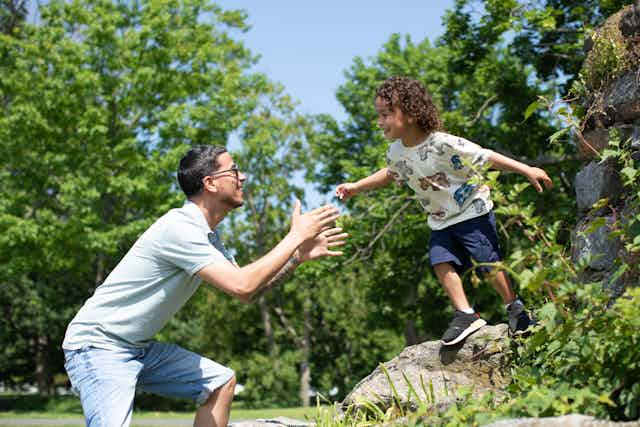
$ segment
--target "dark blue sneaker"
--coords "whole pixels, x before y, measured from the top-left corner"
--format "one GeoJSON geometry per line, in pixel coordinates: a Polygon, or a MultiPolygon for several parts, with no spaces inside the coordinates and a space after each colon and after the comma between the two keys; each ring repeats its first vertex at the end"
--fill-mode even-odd
{"type": "Polygon", "coordinates": [[[442,337],[441,341],[445,346],[457,344],[468,336],[482,327],[486,325],[486,321],[480,318],[479,314],[475,312],[470,314],[457,310],[456,310],[452,321],[442,337]]]}
{"type": "Polygon", "coordinates": [[[522,301],[517,298],[515,301],[507,306],[507,310],[509,319],[508,326],[509,324],[509,332],[513,335],[521,335],[526,334],[529,328],[535,324],[527,312],[522,301]]]}

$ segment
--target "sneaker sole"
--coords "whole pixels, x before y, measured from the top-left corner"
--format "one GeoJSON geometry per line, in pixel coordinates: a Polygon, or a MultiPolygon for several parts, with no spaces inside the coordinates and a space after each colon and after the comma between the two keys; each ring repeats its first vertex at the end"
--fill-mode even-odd
{"type": "Polygon", "coordinates": [[[468,336],[479,329],[486,325],[486,321],[480,318],[475,321],[457,337],[449,342],[441,341],[443,345],[448,346],[456,344],[463,340],[468,336]]]}

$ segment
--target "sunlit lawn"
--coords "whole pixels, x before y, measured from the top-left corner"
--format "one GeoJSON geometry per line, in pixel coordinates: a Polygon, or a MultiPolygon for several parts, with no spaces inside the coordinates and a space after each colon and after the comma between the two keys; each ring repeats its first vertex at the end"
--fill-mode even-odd
{"type": "MultiPolygon", "coordinates": [[[[317,412],[317,407],[302,408],[304,407],[286,408],[252,409],[238,408],[233,407],[231,413],[231,420],[236,421],[241,420],[285,417],[303,420],[313,420],[317,412]]],[[[7,411],[5,412],[0,412],[0,426],[3,426],[2,419],[14,418],[34,420],[41,419],[56,419],[73,418],[78,419],[82,418],[82,414],[75,412],[37,412],[7,411]]],[[[136,420],[150,420],[154,419],[163,420],[178,420],[182,421],[178,425],[188,425],[186,422],[193,420],[194,412],[164,412],[134,411],[132,427],[136,427],[136,420]]],[[[84,422],[76,424],[68,424],[68,426],[75,426],[84,425],[84,422]]],[[[30,427],[34,427],[34,424],[29,424],[30,427]]]]}
{"type": "MultiPolygon", "coordinates": [[[[32,420],[47,419],[76,419],[67,426],[75,426],[84,425],[84,423],[74,421],[82,419],[82,412],[79,399],[73,396],[57,396],[49,398],[34,396],[0,394],[0,426],[4,426],[2,420],[11,418],[32,420]]],[[[238,401],[233,404],[231,415],[231,421],[283,417],[304,420],[313,420],[316,416],[318,410],[316,406],[306,408],[300,407],[286,408],[252,409],[245,408],[242,401],[238,401]]],[[[194,415],[194,411],[156,411],[134,410],[132,426],[136,427],[136,420],[176,420],[180,426],[189,425],[194,415]]],[[[158,406],[162,407],[163,401],[157,401],[158,406]]],[[[29,426],[33,427],[35,425],[30,423],[29,426]]],[[[55,427],[61,427],[58,423],[55,427]]]]}

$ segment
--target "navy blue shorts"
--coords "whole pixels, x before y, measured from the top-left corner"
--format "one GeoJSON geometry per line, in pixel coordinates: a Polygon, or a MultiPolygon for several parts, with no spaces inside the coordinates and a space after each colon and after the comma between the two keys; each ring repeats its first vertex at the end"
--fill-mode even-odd
{"type": "MultiPolygon", "coordinates": [[[[492,211],[484,215],[452,225],[441,230],[432,230],[429,245],[430,264],[451,263],[460,274],[472,267],[472,257],[477,263],[501,261],[502,257],[499,245],[494,212],[492,211]]],[[[478,271],[485,272],[489,271],[491,267],[478,267],[478,271]]]]}

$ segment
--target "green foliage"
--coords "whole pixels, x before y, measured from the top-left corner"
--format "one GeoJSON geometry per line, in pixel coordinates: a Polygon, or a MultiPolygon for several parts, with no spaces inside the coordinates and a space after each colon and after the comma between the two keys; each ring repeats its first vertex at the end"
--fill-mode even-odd
{"type": "MultiPolygon", "coordinates": [[[[640,322],[640,313],[637,308],[640,301],[640,289],[634,288],[611,304],[610,296],[599,283],[589,285],[568,285],[559,289],[557,305],[547,304],[538,310],[540,325],[534,335],[517,350],[515,380],[511,390],[528,397],[535,389],[565,391],[558,403],[552,404],[554,395],[559,396],[558,392],[546,396],[547,406],[541,413],[566,413],[574,411],[615,419],[637,419],[640,415],[638,404],[640,392],[636,378],[640,377],[640,349],[636,332],[640,322]]],[[[520,410],[526,410],[526,406],[520,404],[520,410]]]]}
{"type": "Polygon", "coordinates": [[[620,177],[625,187],[626,191],[624,198],[626,206],[623,219],[619,221],[617,227],[620,230],[618,234],[623,241],[627,255],[626,264],[633,266],[635,271],[638,272],[638,268],[637,261],[640,256],[640,183],[637,178],[640,174],[640,158],[637,153],[637,150],[630,146],[630,141],[622,140],[619,131],[614,129],[610,131],[608,148],[602,151],[601,162],[614,159],[620,171],[620,177]]]}
{"type": "MultiPolygon", "coordinates": [[[[409,414],[398,401],[384,412],[373,402],[361,402],[365,410],[348,409],[344,418],[334,425],[346,426],[359,425],[366,420],[372,423],[395,420],[394,425],[477,426],[505,418],[558,416],[573,413],[592,415],[601,419],[632,420],[640,418],[640,391],[637,380],[640,376],[640,349],[637,331],[640,326],[640,288],[632,288],[612,304],[610,295],[603,291],[601,284],[568,284],[557,287],[557,303],[547,303],[535,312],[539,323],[530,337],[514,341],[511,352],[512,382],[504,395],[487,394],[478,399],[461,390],[455,394],[459,397],[445,412],[433,405],[426,388],[412,396],[419,409],[409,414]]],[[[325,414],[320,416],[319,425],[328,425],[322,421],[330,417],[325,414]]],[[[413,384],[413,388],[419,390],[420,385],[413,384]]]]}
{"type": "Polygon", "coordinates": [[[630,64],[626,52],[626,44],[618,28],[618,22],[614,20],[598,30],[592,33],[593,47],[588,57],[584,67],[580,74],[583,79],[585,89],[591,92],[598,90],[606,83],[616,78],[621,72],[630,68],[630,64]]]}
{"type": "Polygon", "coordinates": [[[0,322],[0,375],[9,382],[37,381],[43,393],[51,389],[54,374],[62,371],[62,353],[59,348],[67,324],[81,304],[102,281],[141,232],[158,216],[183,201],[174,180],[178,160],[191,144],[216,143],[224,146],[230,133],[238,129],[266,96],[278,96],[264,75],[248,72],[256,59],[228,33],[246,29],[243,13],[224,11],[204,0],[120,2],[97,0],[51,1],[41,7],[38,24],[21,24],[19,37],[0,33],[0,107],[0,178],[4,184],[0,207],[0,294],[2,315],[0,322]]]}
{"type": "Polygon", "coordinates": [[[300,354],[295,351],[284,351],[275,358],[259,353],[253,353],[244,359],[241,363],[235,362],[231,364],[240,375],[240,378],[244,388],[238,396],[238,400],[246,402],[246,408],[292,407],[299,405],[299,399],[296,391],[299,384],[299,376],[297,368],[300,361],[300,354]]]}

